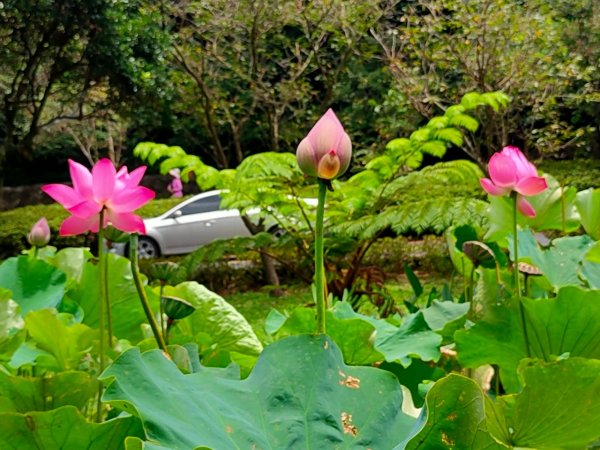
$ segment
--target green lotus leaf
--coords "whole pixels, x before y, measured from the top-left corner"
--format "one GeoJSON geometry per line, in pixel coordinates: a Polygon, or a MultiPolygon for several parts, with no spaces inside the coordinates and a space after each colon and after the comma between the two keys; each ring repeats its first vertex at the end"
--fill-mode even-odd
{"type": "Polygon", "coordinates": [[[518,394],[499,397],[490,408],[488,424],[490,430],[497,439],[516,448],[532,448],[544,450],[565,449],[583,449],[600,437],[600,361],[576,357],[548,362],[525,360],[518,370],[523,383],[523,390],[518,394]]]}
{"type": "MultiPolygon", "coordinates": [[[[587,291],[573,286],[560,289],[556,297],[547,299],[522,299],[526,320],[527,333],[532,357],[550,360],[566,353],[572,355],[595,359],[600,359],[600,322],[593,319],[600,316],[600,291],[587,291]]],[[[496,364],[500,366],[502,383],[509,393],[520,391],[520,384],[517,378],[517,369],[521,360],[528,357],[525,345],[525,340],[518,305],[514,301],[507,304],[494,305],[489,308],[484,318],[469,329],[456,332],[455,336],[459,360],[463,366],[472,368],[487,364],[496,364]]]]}
{"type": "Polygon", "coordinates": [[[74,406],[81,410],[87,405],[88,401],[98,393],[98,382],[85,372],[72,371],[59,373],[52,376],[26,378],[6,374],[0,371],[0,412],[13,412],[24,413],[34,411],[45,411],[68,405],[74,406]]]}
{"type": "Polygon", "coordinates": [[[101,376],[107,386],[103,400],[140,417],[144,424],[148,440],[151,444],[173,449],[192,449],[201,446],[221,450],[245,448],[307,448],[318,450],[370,448],[375,449],[393,448],[407,437],[415,421],[402,412],[402,394],[400,386],[393,374],[371,367],[351,367],[344,364],[339,350],[331,340],[323,336],[302,335],[282,339],[265,349],[249,377],[243,380],[235,380],[223,377],[206,368],[198,373],[184,375],[157,350],[142,354],[135,348],[125,352],[101,376]]]}
{"type": "Polygon", "coordinates": [[[26,256],[20,256],[7,259],[0,266],[0,286],[11,291],[13,300],[19,304],[21,315],[25,316],[28,312],[49,307],[57,307],[63,298],[66,282],[66,277],[65,273],[44,261],[26,256]]]}
{"type": "Polygon", "coordinates": [[[450,449],[473,450],[497,450],[510,448],[496,440],[490,433],[487,428],[485,396],[477,384],[471,379],[456,374],[452,374],[437,381],[427,394],[426,401],[425,416],[422,420],[426,417],[424,427],[413,437],[408,442],[405,447],[398,447],[394,450],[443,450],[450,449]]]}
{"type": "Polygon", "coordinates": [[[72,406],[65,406],[51,411],[25,413],[0,413],[0,447],[4,450],[49,450],[54,449],[119,450],[124,449],[124,441],[127,436],[133,436],[144,437],[139,420],[133,416],[120,417],[101,423],[90,423],[72,406]]]}

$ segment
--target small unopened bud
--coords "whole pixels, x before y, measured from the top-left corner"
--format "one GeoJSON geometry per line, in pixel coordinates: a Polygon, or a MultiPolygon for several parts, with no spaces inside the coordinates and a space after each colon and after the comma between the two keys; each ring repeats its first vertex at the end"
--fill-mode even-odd
{"type": "Polygon", "coordinates": [[[49,226],[46,219],[43,216],[32,228],[30,232],[27,236],[28,241],[32,246],[37,247],[42,247],[48,244],[50,237],[50,231],[49,226]]]}
{"type": "Polygon", "coordinates": [[[299,144],[296,154],[300,169],[307,175],[330,180],[338,177],[345,173],[350,164],[352,152],[352,145],[348,135],[333,111],[329,109],[319,120],[304,139],[299,144]]]}

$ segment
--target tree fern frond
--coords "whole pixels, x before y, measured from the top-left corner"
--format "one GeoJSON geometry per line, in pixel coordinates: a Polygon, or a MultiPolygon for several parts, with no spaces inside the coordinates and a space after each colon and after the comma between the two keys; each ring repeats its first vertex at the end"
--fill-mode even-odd
{"type": "Polygon", "coordinates": [[[462,146],[463,142],[463,136],[461,131],[455,128],[449,127],[451,128],[447,128],[434,131],[431,136],[435,139],[450,143],[458,147],[462,146]]]}
{"type": "Polygon", "coordinates": [[[445,128],[449,126],[449,118],[444,116],[436,116],[429,120],[429,121],[426,126],[428,128],[437,129],[441,129],[445,128]]]}
{"type": "Polygon", "coordinates": [[[448,124],[451,126],[456,126],[464,128],[471,132],[475,132],[479,126],[479,122],[474,118],[466,114],[460,113],[454,115],[449,119],[448,124]]]}
{"type": "Polygon", "coordinates": [[[291,153],[264,152],[246,157],[237,168],[237,177],[244,180],[252,178],[279,177],[289,179],[302,173],[297,164],[295,155],[291,153]]]}
{"type": "Polygon", "coordinates": [[[152,165],[161,159],[181,156],[185,156],[186,152],[179,146],[169,146],[162,144],[151,142],[142,142],[137,144],[133,151],[134,155],[145,161],[152,165]]]}
{"type": "Polygon", "coordinates": [[[446,152],[446,145],[443,141],[439,140],[432,140],[427,142],[426,142],[419,147],[420,151],[431,155],[436,157],[440,157],[440,158],[444,156],[446,152]]]}

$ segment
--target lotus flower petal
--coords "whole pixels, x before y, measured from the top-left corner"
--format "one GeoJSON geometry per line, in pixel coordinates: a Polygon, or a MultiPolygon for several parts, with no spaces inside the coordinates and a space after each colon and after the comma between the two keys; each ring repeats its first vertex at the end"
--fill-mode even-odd
{"type": "Polygon", "coordinates": [[[97,215],[102,209],[102,205],[92,201],[84,201],[70,208],[67,208],[71,214],[80,218],[85,218],[89,217],[93,215],[97,215]]]}
{"type": "Polygon", "coordinates": [[[78,192],[80,195],[89,200],[93,200],[92,176],[91,172],[84,166],[74,161],[69,159],[68,161],[70,174],[73,185],[74,190],[78,192]]]}
{"type": "Polygon", "coordinates": [[[84,233],[88,231],[97,232],[99,227],[99,216],[92,216],[85,218],[74,216],[70,216],[62,222],[59,231],[59,235],[62,236],[76,235],[84,233]]]}
{"type": "Polygon", "coordinates": [[[132,213],[128,212],[119,213],[114,211],[108,210],[108,218],[113,226],[118,229],[123,231],[132,233],[135,232],[141,234],[145,234],[146,229],[142,218],[132,213]]]}
{"type": "Polygon", "coordinates": [[[489,162],[488,168],[491,180],[499,187],[505,187],[512,188],[517,182],[516,166],[511,158],[501,153],[495,153],[491,158],[489,162]]]}
{"type": "Polygon", "coordinates": [[[480,179],[480,183],[483,189],[489,194],[495,196],[501,196],[507,194],[511,190],[506,188],[501,188],[495,185],[491,180],[487,178],[482,178],[484,179],[480,179]]]}
{"type": "Polygon", "coordinates": [[[542,192],[547,189],[548,185],[546,179],[542,177],[535,176],[520,180],[515,187],[514,190],[520,194],[527,196],[531,196],[536,195],[542,192]]]}
{"type": "Polygon", "coordinates": [[[296,155],[298,164],[303,173],[308,174],[306,175],[317,177],[317,169],[318,161],[314,150],[308,138],[302,140],[297,149],[296,155]]]}
{"type": "Polygon", "coordinates": [[[519,148],[512,146],[508,146],[503,149],[501,153],[509,157],[514,163],[516,167],[517,179],[519,180],[524,178],[533,177],[537,176],[537,171],[534,165],[530,162],[526,158],[519,148]]]}
{"type": "Polygon", "coordinates": [[[110,203],[110,210],[120,213],[133,211],[142,206],[155,197],[155,192],[148,188],[141,186],[130,188],[116,193],[110,203]]]}
{"type": "Polygon", "coordinates": [[[115,190],[116,178],[116,169],[110,160],[106,158],[103,158],[95,164],[92,170],[94,199],[100,203],[105,203],[111,198],[115,190]]]}
{"type": "Polygon", "coordinates": [[[517,198],[517,209],[524,215],[532,218],[536,216],[536,213],[533,207],[524,196],[519,195],[517,198]]]}
{"type": "Polygon", "coordinates": [[[340,160],[336,154],[335,150],[332,150],[320,159],[317,171],[319,178],[330,180],[336,177],[340,170],[340,160]]]}
{"type": "Polygon", "coordinates": [[[49,184],[44,186],[40,189],[52,198],[59,203],[66,209],[68,209],[86,200],[79,192],[69,186],[64,185],[60,184],[49,184]]]}
{"type": "Polygon", "coordinates": [[[329,108],[326,113],[316,123],[307,136],[319,160],[332,149],[336,149],[338,144],[339,144],[341,135],[346,133],[334,112],[329,108]]]}

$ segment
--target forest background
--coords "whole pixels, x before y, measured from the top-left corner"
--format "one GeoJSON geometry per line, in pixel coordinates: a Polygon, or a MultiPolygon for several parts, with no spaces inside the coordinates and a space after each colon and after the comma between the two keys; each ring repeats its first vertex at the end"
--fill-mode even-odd
{"type": "Polygon", "coordinates": [[[478,112],[479,130],[466,133],[463,146],[449,149],[445,159],[469,158],[483,167],[491,154],[507,144],[520,146],[529,157],[539,160],[600,159],[600,5],[595,0],[428,0],[401,1],[385,0],[205,0],[201,1],[115,0],[5,0],[0,5],[0,185],[11,186],[67,180],[67,157],[88,164],[107,154],[116,164],[131,163],[134,145],[145,140],[181,147],[216,168],[234,168],[248,155],[267,151],[292,152],[305,132],[329,106],[335,110],[354,142],[354,171],[382,151],[390,140],[407,134],[458,102],[466,92],[502,91],[512,99],[507,106],[496,111],[487,107],[478,112]]]}

